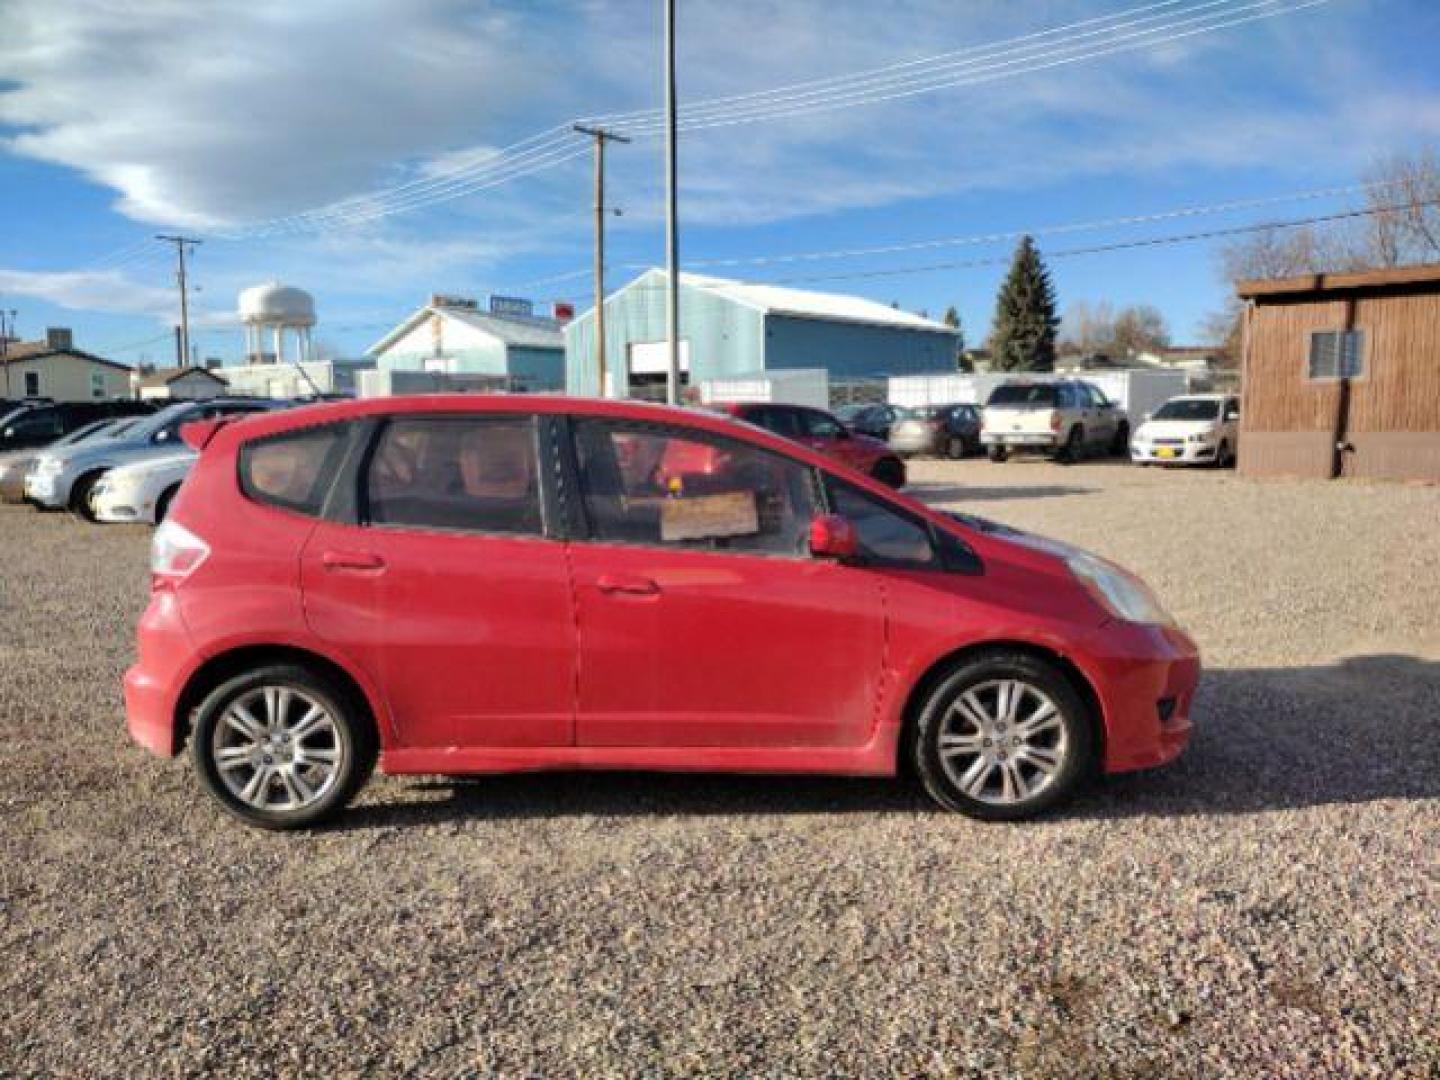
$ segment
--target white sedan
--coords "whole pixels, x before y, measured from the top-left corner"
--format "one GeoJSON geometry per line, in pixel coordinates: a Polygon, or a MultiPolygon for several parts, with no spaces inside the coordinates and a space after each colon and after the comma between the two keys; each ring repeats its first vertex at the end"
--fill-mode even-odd
{"type": "Polygon", "coordinates": [[[89,493],[90,507],[96,521],[104,523],[158,523],[163,520],[174,497],[198,456],[195,452],[187,450],[110,469],[98,480],[89,493]]]}
{"type": "Polygon", "coordinates": [[[1235,397],[1218,394],[1198,394],[1171,398],[1133,433],[1130,443],[1131,461],[1141,464],[1205,464],[1224,467],[1234,463],[1239,439],[1239,402],[1235,397]]]}

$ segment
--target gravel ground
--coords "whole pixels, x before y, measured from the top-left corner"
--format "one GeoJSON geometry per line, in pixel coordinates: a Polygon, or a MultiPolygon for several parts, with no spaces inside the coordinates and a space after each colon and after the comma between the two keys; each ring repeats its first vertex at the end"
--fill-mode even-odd
{"type": "Polygon", "coordinates": [[[1018,826],[983,825],[933,812],[912,791],[891,782],[614,775],[376,781],[336,829],[279,837],[236,826],[209,805],[183,763],[152,760],[124,737],[118,687],[145,594],[145,531],[86,527],[60,516],[0,509],[5,558],[0,604],[0,1074],[564,1074],[1186,1076],[1440,1076],[1440,488],[1254,482],[1211,472],[1162,473],[1117,465],[916,463],[914,489],[926,498],[1084,544],[1141,571],[1200,642],[1208,664],[1191,752],[1171,770],[1102,783],[1057,817],[1018,826]]]}

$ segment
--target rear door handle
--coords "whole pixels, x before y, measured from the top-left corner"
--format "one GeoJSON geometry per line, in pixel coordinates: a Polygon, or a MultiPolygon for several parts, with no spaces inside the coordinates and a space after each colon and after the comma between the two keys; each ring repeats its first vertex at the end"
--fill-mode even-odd
{"type": "Polygon", "coordinates": [[[597,579],[596,586],[601,593],[612,594],[653,595],[661,592],[657,582],[650,578],[636,575],[618,574],[604,574],[597,579]]]}
{"type": "Polygon", "coordinates": [[[338,571],[342,570],[361,571],[379,571],[385,568],[385,560],[380,555],[366,552],[324,551],[321,557],[321,563],[327,570],[338,571]]]}

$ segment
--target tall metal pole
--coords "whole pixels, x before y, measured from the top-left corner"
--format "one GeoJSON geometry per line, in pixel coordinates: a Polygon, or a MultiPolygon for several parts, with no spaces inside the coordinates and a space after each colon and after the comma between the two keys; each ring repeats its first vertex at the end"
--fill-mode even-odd
{"type": "Polygon", "coordinates": [[[186,245],[193,247],[199,245],[202,241],[181,236],[157,235],[155,239],[176,244],[178,264],[177,278],[180,296],[180,333],[178,343],[180,353],[178,366],[183,368],[190,366],[190,350],[188,316],[188,293],[186,279],[186,245]]]}
{"type": "Polygon", "coordinates": [[[663,0],[665,13],[664,26],[665,37],[666,183],[666,244],[667,278],[666,315],[668,354],[667,402],[673,406],[679,403],[680,362],[679,347],[679,311],[677,191],[677,155],[675,46],[675,0],[663,0]]]}
{"type": "Polygon", "coordinates": [[[16,313],[13,309],[8,312],[8,325],[5,311],[0,311],[0,360],[3,360],[5,389],[4,396],[8,401],[10,397],[10,372],[9,349],[9,337],[14,332],[16,313]]]}
{"type": "Polygon", "coordinates": [[[605,145],[608,140],[627,144],[630,139],[600,127],[592,127],[576,123],[572,130],[593,138],[595,149],[594,194],[595,233],[594,272],[595,308],[594,330],[598,377],[598,394],[602,397],[611,396],[606,384],[607,376],[604,300],[604,224],[606,209],[604,199],[604,163],[605,145]]]}

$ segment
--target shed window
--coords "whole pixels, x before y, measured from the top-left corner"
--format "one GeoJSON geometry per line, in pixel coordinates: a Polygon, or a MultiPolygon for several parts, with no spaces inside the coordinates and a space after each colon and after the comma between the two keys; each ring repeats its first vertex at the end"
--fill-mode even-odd
{"type": "Polygon", "coordinates": [[[100,372],[92,372],[90,377],[92,398],[99,399],[103,399],[106,395],[106,382],[104,374],[100,372]]]}
{"type": "Polygon", "coordinates": [[[26,372],[24,375],[24,392],[27,397],[32,397],[39,396],[40,392],[40,377],[38,372],[26,372]]]}
{"type": "Polygon", "coordinates": [[[1310,379],[1356,378],[1363,375],[1364,365],[1364,332],[1359,330],[1345,331],[1319,331],[1311,334],[1308,362],[1308,375],[1310,379]]]}

